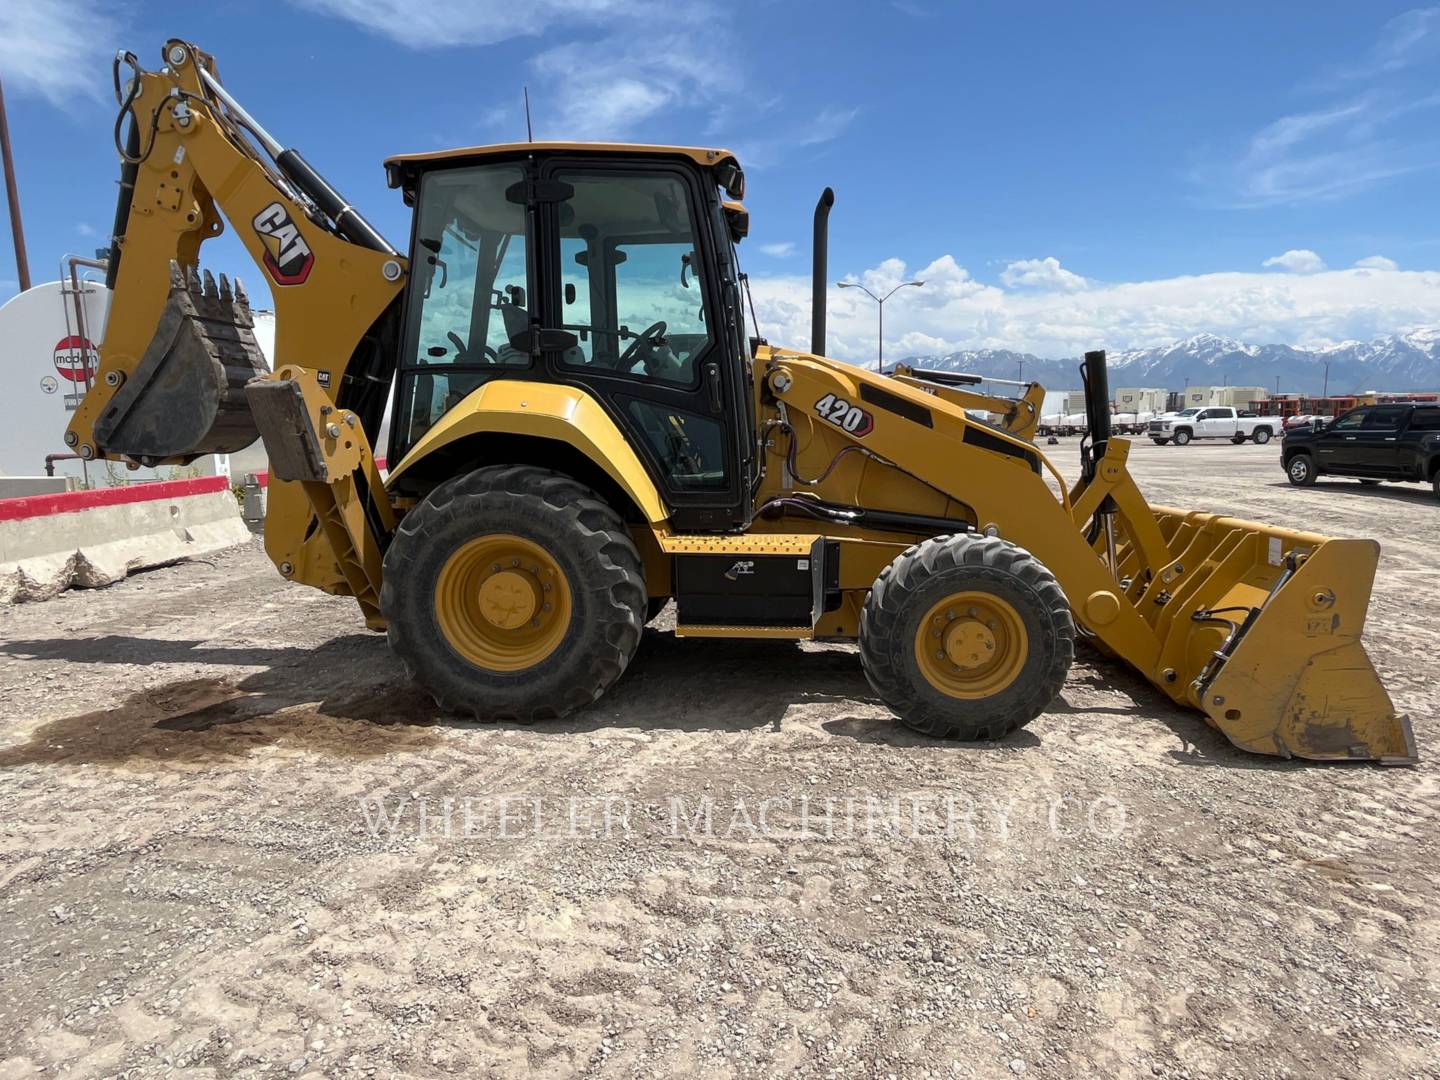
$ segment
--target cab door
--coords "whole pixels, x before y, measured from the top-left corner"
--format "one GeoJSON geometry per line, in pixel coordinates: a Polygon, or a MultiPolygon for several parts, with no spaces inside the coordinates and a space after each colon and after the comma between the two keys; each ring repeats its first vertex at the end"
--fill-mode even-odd
{"type": "Polygon", "coordinates": [[[491,378],[531,378],[532,356],[511,344],[511,331],[528,323],[527,297],[534,289],[535,274],[524,206],[516,204],[507,193],[525,177],[519,163],[493,163],[475,166],[435,169],[420,179],[414,224],[413,265],[407,288],[403,335],[398,356],[395,404],[391,421],[389,459],[392,466],[450,409],[491,378]]]}
{"type": "Polygon", "coordinates": [[[1356,468],[1371,475],[1388,477],[1402,475],[1400,436],[1411,409],[1403,406],[1377,406],[1370,409],[1358,432],[1352,449],[1356,468]]]}
{"type": "Polygon", "coordinates": [[[716,282],[716,250],[706,193],[695,170],[676,163],[614,162],[555,159],[542,166],[541,181],[551,200],[542,213],[547,274],[542,285],[543,325],[569,336],[544,352],[551,378],[584,388],[603,404],[634,446],[664,494],[676,528],[699,530],[734,528],[748,524],[750,505],[745,463],[741,362],[735,348],[738,313],[729,311],[716,282]]]}
{"type": "Polygon", "coordinates": [[[1359,433],[1370,410],[1367,406],[1343,414],[1317,436],[1314,443],[1317,464],[1323,471],[1343,474],[1352,472],[1359,467],[1359,433]]]}

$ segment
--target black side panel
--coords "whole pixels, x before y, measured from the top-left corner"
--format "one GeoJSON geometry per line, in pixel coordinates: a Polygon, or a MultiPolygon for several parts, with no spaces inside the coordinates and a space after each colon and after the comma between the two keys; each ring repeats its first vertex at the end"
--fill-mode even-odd
{"type": "Polygon", "coordinates": [[[675,556],[673,570],[678,611],[676,620],[680,625],[767,626],[813,626],[825,606],[827,546],[818,539],[809,556],[701,554],[675,556]]]}
{"type": "Polygon", "coordinates": [[[987,431],[977,424],[972,423],[966,426],[963,438],[964,443],[1025,460],[1038,475],[1041,471],[1037,455],[1032,451],[1025,450],[987,431]]]}
{"type": "Polygon", "coordinates": [[[928,408],[914,403],[881,388],[866,383],[861,385],[860,394],[862,400],[928,428],[933,427],[933,416],[928,408]]]}

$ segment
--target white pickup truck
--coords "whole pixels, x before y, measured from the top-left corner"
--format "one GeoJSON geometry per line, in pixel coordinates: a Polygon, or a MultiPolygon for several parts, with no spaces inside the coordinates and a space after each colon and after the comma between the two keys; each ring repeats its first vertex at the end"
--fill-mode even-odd
{"type": "Polygon", "coordinates": [[[1233,407],[1190,407],[1177,412],[1164,414],[1150,421],[1148,432],[1150,438],[1159,446],[1172,441],[1177,445],[1186,445],[1194,439],[1229,439],[1235,443],[1242,443],[1248,438],[1259,444],[1265,444],[1280,431],[1281,420],[1277,417],[1240,416],[1233,407]]]}

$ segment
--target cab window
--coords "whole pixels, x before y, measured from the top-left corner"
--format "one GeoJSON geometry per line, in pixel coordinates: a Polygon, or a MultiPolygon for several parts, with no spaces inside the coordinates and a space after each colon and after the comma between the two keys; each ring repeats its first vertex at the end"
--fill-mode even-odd
{"type": "Polygon", "coordinates": [[[525,207],[507,198],[507,191],[524,177],[518,165],[502,164],[434,171],[422,179],[418,200],[415,251],[401,363],[399,409],[396,419],[398,449],[407,449],[451,408],[490,377],[530,365],[530,356],[511,345],[511,337],[529,327],[530,319],[525,207]]]}
{"type": "Polygon", "coordinates": [[[1357,430],[1362,426],[1369,411],[1368,409],[1356,409],[1342,416],[1334,422],[1330,429],[1334,431],[1350,431],[1357,430]]]}
{"type": "Polygon", "coordinates": [[[1425,431],[1440,431],[1440,408],[1433,408],[1429,409],[1417,409],[1413,412],[1410,424],[1410,430],[1425,431]]]}
{"type": "Polygon", "coordinates": [[[574,190],[560,211],[563,328],[575,334],[582,344],[562,357],[562,363],[682,388],[699,385],[699,358],[713,342],[705,292],[697,272],[696,214],[687,185],[678,175],[656,172],[633,175],[575,170],[558,174],[574,190]]]}
{"type": "Polygon", "coordinates": [[[1396,430],[1401,426],[1406,414],[1411,410],[1401,407],[1378,407],[1370,410],[1362,425],[1363,430],[1396,430]]]}

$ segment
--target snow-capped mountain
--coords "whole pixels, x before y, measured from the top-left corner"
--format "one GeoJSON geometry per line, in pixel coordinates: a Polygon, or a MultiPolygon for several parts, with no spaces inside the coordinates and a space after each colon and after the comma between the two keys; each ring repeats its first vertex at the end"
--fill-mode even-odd
{"type": "MultiPolygon", "coordinates": [[[[1369,391],[1440,390],[1440,329],[1422,329],[1365,342],[1349,342],[1313,350],[1278,344],[1252,345],[1208,334],[1145,349],[1109,352],[1110,386],[1142,386],[1179,390],[1189,385],[1261,386],[1274,393],[1278,376],[1280,392],[1318,394],[1327,387],[1332,395],[1369,391]]],[[[995,378],[1037,380],[1052,390],[1079,388],[1078,358],[1056,360],[1000,349],[983,349],[909,358],[906,362],[922,367],[969,372],[995,378]]]]}

